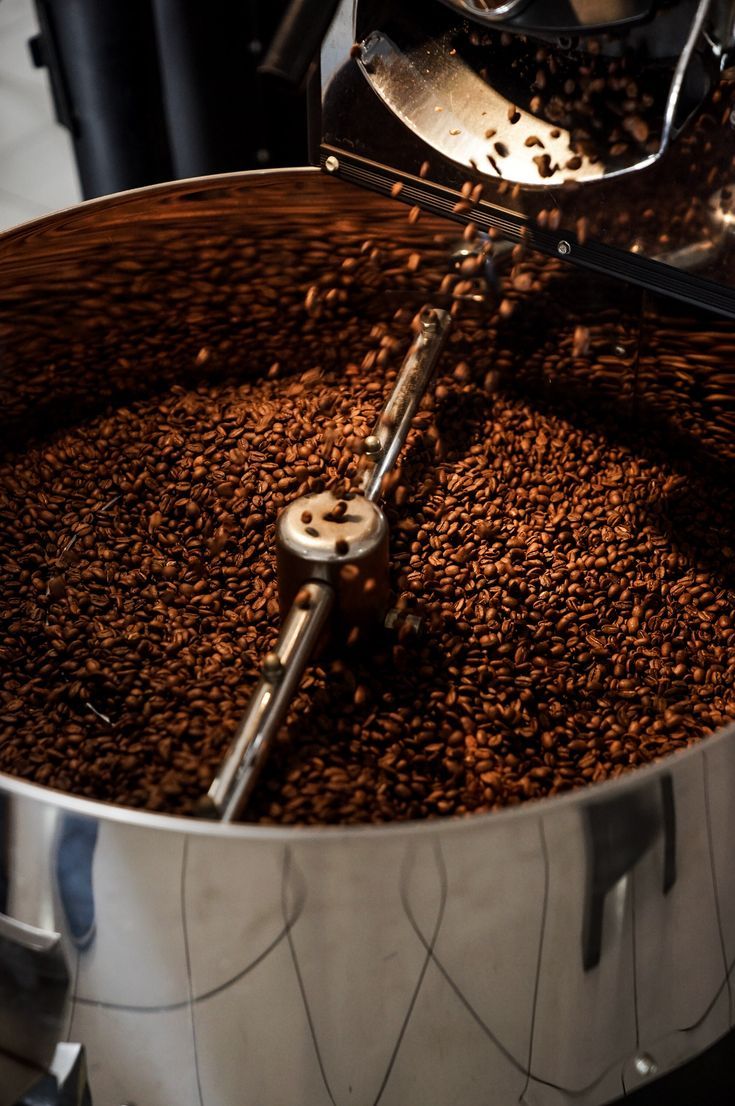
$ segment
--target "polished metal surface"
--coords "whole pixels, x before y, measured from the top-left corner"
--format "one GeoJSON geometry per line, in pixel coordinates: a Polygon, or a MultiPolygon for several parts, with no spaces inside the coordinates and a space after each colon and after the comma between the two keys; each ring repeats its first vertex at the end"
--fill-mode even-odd
{"type": "Polygon", "coordinates": [[[381,571],[385,573],[387,533],[387,523],[379,508],[360,495],[344,500],[331,490],[303,496],[289,504],[279,517],[276,536],[279,559],[279,586],[289,594],[305,580],[322,579],[338,588],[342,568],[349,563],[358,566],[373,565],[377,556],[383,560],[381,571]],[[302,567],[290,570],[299,560],[302,567]]]}
{"type": "Polygon", "coordinates": [[[302,601],[293,605],[286,616],[274,650],[265,657],[261,676],[227,755],[208,792],[205,814],[211,813],[225,822],[235,821],[243,815],[270,747],[284,721],[302,675],[323,632],[334,604],[334,590],[326,583],[312,580],[304,583],[302,601]]]}
{"type": "Polygon", "coordinates": [[[422,310],[419,321],[419,332],[402,366],[387,402],[377,421],[371,436],[374,445],[367,457],[368,462],[363,478],[362,491],[366,499],[373,502],[382,494],[385,480],[393,470],[421,401],[427,390],[445,346],[451,325],[450,312],[427,307],[422,310]]]}
{"type": "Polygon", "coordinates": [[[276,530],[276,550],[281,608],[284,613],[294,600],[301,586],[312,579],[322,581],[332,589],[335,599],[331,630],[340,638],[345,639],[352,630],[371,630],[381,623],[388,605],[389,589],[389,537],[387,521],[381,509],[363,496],[355,496],[346,502],[330,491],[305,496],[288,505],[279,518],[276,530]],[[349,505],[343,514],[338,506],[340,503],[349,505]],[[369,592],[365,592],[366,581],[372,581],[369,592]]]}
{"type": "MultiPolygon", "coordinates": [[[[493,66],[482,65],[482,47],[467,48],[467,28],[446,9],[411,0],[389,7],[377,0],[344,0],[325,50],[322,121],[323,157],[335,157],[342,178],[388,194],[397,179],[403,186],[401,200],[526,242],[553,254],[565,243],[569,260],[735,317],[735,274],[729,227],[723,241],[722,216],[727,216],[729,200],[713,213],[707,199],[730,178],[735,146],[735,83],[726,63],[733,36],[733,5],[706,0],[663,7],[659,17],[677,19],[671,34],[654,23],[656,43],[666,44],[666,91],[656,109],[661,121],[661,140],[656,149],[628,146],[624,152],[601,149],[594,155],[571,148],[571,134],[540,117],[533,105],[534,51],[512,62],[511,46],[496,50],[493,66]],[[484,184],[482,200],[457,208],[459,190],[467,179],[484,184]],[[542,173],[534,159],[541,156],[533,140],[541,141],[551,160],[542,173]],[[360,53],[350,52],[353,41],[361,43],[360,53]]],[[[543,5],[519,8],[520,20],[543,5]]]]}
{"type": "Polygon", "coordinates": [[[54,911],[74,981],[62,1037],[85,1043],[94,1106],[141,1101],[156,1106],[237,1106],[272,1101],[411,1104],[465,1101],[471,1106],[605,1102],[645,1082],[637,1057],[646,1052],[662,1074],[707,1046],[732,1026],[730,979],[735,956],[735,881],[732,876],[733,731],[694,753],[586,795],[465,822],[354,831],[283,831],[198,824],[95,807],[12,782],[4,783],[13,828],[11,909],[18,918],[54,911]],[[52,873],[64,860],[53,842],[69,818],[86,818],[97,843],[77,864],[95,905],[95,937],[86,949],[75,948],[66,914],[31,858],[40,854],[52,873]],[[607,823],[630,828],[620,838],[598,830],[607,823]]]}
{"type": "Polygon", "coordinates": [[[572,133],[516,105],[457,55],[453,45],[456,29],[436,38],[431,36],[404,52],[384,32],[374,30],[361,45],[359,64],[371,87],[394,115],[444,157],[469,172],[538,189],[557,188],[570,181],[580,185],[620,177],[652,167],[664,156],[683,120],[677,121],[677,112],[689,65],[712,5],[712,0],[700,0],[673,70],[664,109],[660,142],[653,153],[632,153],[624,160],[580,155],[578,168],[571,168],[576,151],[572,133]],[[542,179],[535,160],[539,146],[549,153],[556,167],[542,179]],[[508,151],[504,157],[493,156],[493,151],[502,143],[508,151]],[[486,138],[491,128],[495,147],[486,138]]]}
{"type": "Polygon", "coordinates": [[[532,27],[558,32],[592,28],[616,28],[649,17],[656,8],[655,0],[588,0],[584,3],[568,3],[563,0],[442,0],[446,5],[479,22],[485,22],[489,25],[512,24],[520,17],[532,27]]]}
{"type": "MultiPolygon", "coordinates": [[[[92,803],[3,776],[0,780],[0,908],[8,922],[0,948],[0,985],[28,1015],[28,1029],[0,1020],[0,1104],[12,1106],[18,1085],[36,1077],[17,1068],[17,1038],[34,1063],[53,1065],[55,1041],[84,1044],[93,1106],[256,1106],[295,1102],[316,1106],[508,1106],[599,1106],[674,1068],[718,1039],[734,1024],[732,977],[735,964],[735,730],[730,726],[698,747],[611,783],[517,809],[463,820],[352,829],[295,830],[177,819],[92,803]],[[63,960],[51,996],[41,970],[17,971],[30,925],[63,960]]],[[[93,203],[10,232],[0,239],[0,425],[6,450],[24,433],[43,433],[155,388],[210,378],[211,372],[265,373],[276,358],[277,335],[253,317],[271,308],[265,297],[254,310],[251,289],[253,252],[281,273],[291,234],[303,238],[288,304],[300,304],[328,256],[333,225],[351,243],[375,235],[429,252],[444,224],[429,218],[410,226],[400,205],[308,170],[183,182],[93,203]],[[243,334],[252,340],[254,362],[242,363],[243,334]]],[[[728,323],[645,300],[637,290],[604,283],[599,297],[612,306],[590,330],[591,381],[575,380],[583,406],[602,394],[634,416],[672,423],[689,448],[717,424],[724,456],[733,459],[731,342],[728,323]]],[[[560,267],[554,343],[593,290],[590,278],[560,267]]],[[[391,303],[390,288],[361,300],[366,333],[391,303]]],[[[571,388],[550,366],[547,378],[528,381],[529,392],[571,388]]],[[[540,322],[530,314],[523,330],[540,340],[540,322]]],[[[345,351],[319,348],[336,365],[345,351]]]]}

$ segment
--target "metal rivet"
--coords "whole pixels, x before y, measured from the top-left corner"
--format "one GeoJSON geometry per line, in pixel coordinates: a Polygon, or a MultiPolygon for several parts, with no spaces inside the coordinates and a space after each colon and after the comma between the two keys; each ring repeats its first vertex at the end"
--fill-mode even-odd
{"type": "Polygon", "coordinates": [[[280,678],[283,672],[283,665],[281,660],[277,653],[273,652],[266,654],[262,666],[262,671],[264,678],[270,682],[274,682],[280,678]]]}
{"type": "Polygon", "coordinates": [[[325,167],[326,171],[330,173],[334,173],[338,171],[340,167],[339,160],[335,156],[331,155],[325,160],[325,167]]]}
{"type": "Polygon", "coordinates": [[[382,446],[378,437],[374,435],[368,435],[364,441],[364,453],[372,458],[378,455],[382,452],[382,446]]]}
{"type": "Polygon", "coordinates": [[[431,333],[437,331],[438,322],[436,314],[432,309],[423,313],[421,317],[421,326],[423,331],[431,333]]]}
{"type": "Polygon", "coordinates": [[[569,242],[565,240],[561,240],[557,246],[557,251],[560,255],[564,256],[568,255],[571,251],[571,246],[569,242]]]}
{"type": "Polygon", "coordinates": [[[634,1058],[634,1068],[637,1074],[643,1077],[649,1077],[658,1074],[658,1066],[652,1055],[645,1053],[641,1053],[634,1058]]]}

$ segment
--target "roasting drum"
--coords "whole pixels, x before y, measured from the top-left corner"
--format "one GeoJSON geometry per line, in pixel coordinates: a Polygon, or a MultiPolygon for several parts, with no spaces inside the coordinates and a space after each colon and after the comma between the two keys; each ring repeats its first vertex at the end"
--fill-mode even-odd
{"type": "MultiPolygon", "coordinates": [[[[94,1106],[272,1106],[282,1103],[414,1106],[604,1103],[685,1062],[728,1032],[733,1022],[731,970],[735,960],[735,731],[730,727],[696,747],[615,781],[513,810],[459,820],[369,828],[305,830],[214,824],[113,808],[0,776],[0,1106],[11,1106],[64,1041],[84,1044],[94,1106]],[[91,894],[94,930],[86,948],[71,939],[68,899],[91,894]]],[[[162,186],[90,203],[11,231],[0,239],[0,432],[8,443],[29,413],[82,412],[90,402],[88,370],[93,365],[103,401],[117,391],[171,381],[195,356],[205,330],[235,367],[249,264],[235,259],[226,285],[189,279],[210,248],[254,227],[281,242],[303,224],[319,229],[348,218],[372,237],[414,235],[400,206],[309,170],[244,174],[162,186]],[[54,394],[49,394],[45,369],[54,363],[54,394]]],[[[620,340],[620,371],[602,396],[638,417],[665,419],[694,449],[703,447],[728,462],[732,431],[706,403],[706,391],[680,406],[667,360],[639,358],[637,385],[648,375],[645,404],[629,371],[636,357],[629,331],[620,340]]],[[[601,282],[601,293],[638,311],[645,327],[666,309],[650,296],[601,282]]],[[[730,324],[707,316],[684,318],[677,308],[665,323],[668,334],[726,330],[730,324]]],[[[425,219],[422,233],[446,227],[425,219]]],[[[294,277],[308,287],[317,272],[294,277]]]]}

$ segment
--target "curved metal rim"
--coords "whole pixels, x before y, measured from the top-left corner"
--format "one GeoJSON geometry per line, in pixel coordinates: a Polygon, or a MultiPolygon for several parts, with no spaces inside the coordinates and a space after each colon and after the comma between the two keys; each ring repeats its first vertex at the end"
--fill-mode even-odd
{"type": "MultiPolygon", "coordinates": [[[[0,794],[6,793],[109,822],[124,823],[132,827],[155,829],[200,836],[217,836],[258,841],[283,841],[298,837],[299,841],[365,837],[412,836],[434,830],[453,833],[472,832],[475,828],[537,817],[551,811],[608,798],[613,791],[621,795],[639,785],[641,781],[669,771],[681,761],[704,755],[707,749],[735,737],[734,722],[689,748],[668,755],[660,760],[625,773],[619,777],[561,794],[482,814],[381,824],[308,826],[273,826],[244,823],[226,824],[189,817],[156,813],[84,798],[18,779],[0,772],[0,794]]],[[[295,173],[322,174],[318,167],[298,167],[255,170],[166,182],[92,199],[21,224],[0,234],[0,247],[31,227],[39,228],[64,216],[112,207],[141,196],[174,191],[185,191],[193,185],[210,188],[267,175],[295,173]]]]}
{"type": "Polygon", "coordinates": [[[639,786],[641,782],[672,771],[677,763],[704,755],[707,749],[735,737],[735,722],[688,748],[671,754],[659,760],[629,771],[618,777],[542,799],[529,800],[521,804],[486,813],[378,824],[338,825],[275,826],[250,823],[225,823],[178,815],[162,814],[80,797],[15,778],[0,772],[0,794],[7,793],[106,821],[124,823],[136,828],[155,828],[186,834],[243,838],[255,840],[283,841],[297,836],[299,841],[358,837],[411,836],[433,830],[444,832],[470,832],[476,826],[510,822],[585,803],[607,800],[614,791],[620,796],[639,786]]]}
{"type": "MultiPolygon", "coordinates": [[[[0,233],[0,248],[8,244],[16,237],[23,239],[22,232],[26,232],[31,228],[43,228],[47,223],[58,220],[63,216],[73,216],[120,205],[127,201],[145,196],[174,191],[186,191],[192,186],[213,188],[225,183],[232,183],[258,177],[290,174],[295,173],[326,176],[318,166],[293,166],[270,169],[259,169],[185,178],[140,187],[92,198],[67,207],[57,209],[10,227],[0,233]]],[[[2,260],[0,256],[0,273],[2,269],[2,260]]]]}

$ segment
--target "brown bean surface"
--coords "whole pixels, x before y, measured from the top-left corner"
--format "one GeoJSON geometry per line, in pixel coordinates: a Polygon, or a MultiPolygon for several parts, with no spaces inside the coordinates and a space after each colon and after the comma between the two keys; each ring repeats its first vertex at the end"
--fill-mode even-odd
{"type": "MultiPolygon", "coordinates": [[[[459,312],[430,402],[418,415],[387,504],[396,606],[424,618],[423,636],[402,632],[322,658],[310,668],[257,791],[251,818],[280,823],[374,822],[472,813],[543,797],[608,778],[691,744],[735,718],[735,546],[732,484],[703,471],[693,454],[666,449],[655,424],[640,433],[625,415],[631,387],[619,335],[634,325],[624,302],[597,312],[580,298],[561,320],[560,265],[531,258],[518,261],[499,308],[459,312]],[[622,404],[623,419],[612,423],[589,397],[622,404]],[[567,401],[577,388],[586,400],[580,407],[567,401]]],[[[387,296],[381,317],[365,315],[363,291],[386,285],[423,298],[445,275],[434,256],[415,273],[407,263],[414,252],[350,240],[342,225],[337,249],[323,252],[323,279],[293,296],[293,271],[258,267],[244,293],[260,325],[242,339],[243,361],[267,348],[257,374],[239,366],[228,337],[212,355],[200,346],[193,375],[163,376],[157,394],[110,393],[93,413],[45,429],[26,411],[20,383],[12,398],[29,432],[0,462],[0,665],[0,770],[70,792],[154,810],[191,813],[224,755],[279,626],[273,543],[275,519],[286,501],[326,486],[348,491],[357,468],[360,440],[370,431],[406,348],[413,311],[387,296]],[[225,351],[224,372],[210,371],[225,351]]],[[[717,327],[701,351],[715,414],[730,401],[721,363],[706,350],[719,347],[717,327]]],[[[664,332],[666,388],[673,387],[680,338],[664,332]]],[[[229,244],[212,247],[207,266],[224,265],[229,244]]],[[[128,349],[115,369],[120,379],[135,368],[128,349]]],[[[642,379],[656,392],[652,351],[642,379]]],[[[652,406],[656,414],[670,410],[665,393],[652,406]]],[[[43,395],[41,370],[31,386],[43,395]]]]}

